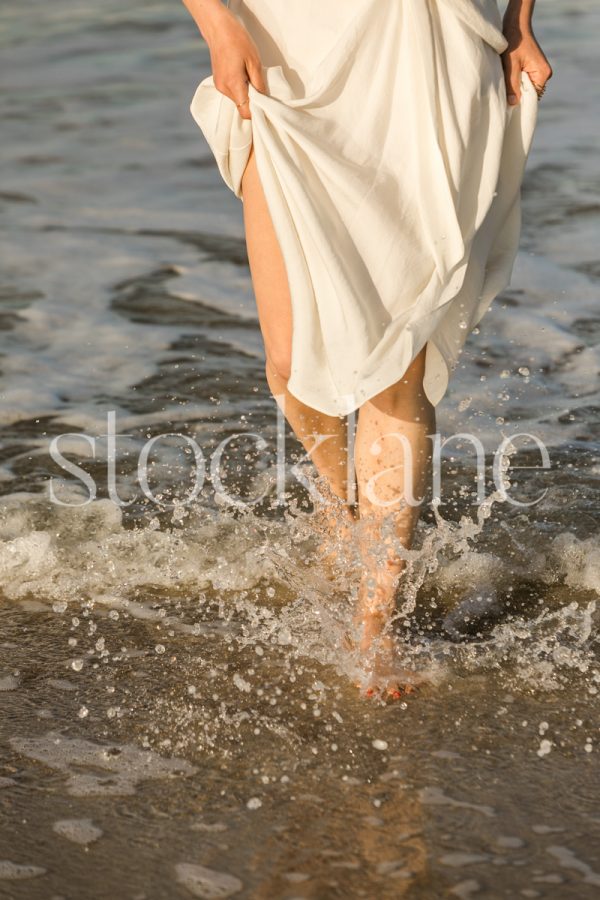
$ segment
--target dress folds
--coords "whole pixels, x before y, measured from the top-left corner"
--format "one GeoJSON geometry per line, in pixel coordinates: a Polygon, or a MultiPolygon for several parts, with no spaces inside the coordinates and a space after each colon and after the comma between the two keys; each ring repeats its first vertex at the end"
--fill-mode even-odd
{"type": "Polygon", "coordinates": [[[521,103],[508,106],[500,56],[506,45],[495,0],[232,0],[229,8],[243,22],[259,48],[267,86],[265,94],[249,86],[251,120],[243,120],[234,102],[216,90],[211,76],[200,82],[190,108],[211,149],[225,183],[242,199],[241,180],[253,144],[261,180],[288,274],[293,324],[290,392],[304,403],[328,415],[346,415],[402,377],[412,360],[426,344],[424,390],[434,406],[442,399],[467,337],[510,278],[519,243],[521,182],[536,123],[538,94],[524,72],[521,103]]]}

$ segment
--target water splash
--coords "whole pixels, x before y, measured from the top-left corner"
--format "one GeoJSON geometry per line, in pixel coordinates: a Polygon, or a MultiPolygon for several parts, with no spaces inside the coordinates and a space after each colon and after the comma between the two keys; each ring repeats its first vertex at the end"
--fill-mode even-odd
{"type": "MultiPolygon", "coordinates": [[[[202,656],[209,640],[221,642],[220,656],[272,653],[279,659],[283,674],[302,659],[329,668],[338,676],[352,679],[356,672],[357,656],[343,650],[361,577],[360,540],[349,540],[342,529],[334,530],[332,543],[336,564],[325,563],[320,552],[323,535],[310,508],[292,497],[286,509],[268,502],[261,511],[206,506],[174,510],[170,522],[154,516],[146,524],[126,523],[121,509],[108,500],[97,500],[83,507],[60,507],[43,495],[20,493],[0,500],[0,585],[5,601],[48,609],[70,620],[69,665],[76,674],[118,657],[114,632],[106,643],[102,633],[124,621],[140,621],[149,629],[148,654],[168,656],[173,642],[185,641],[202,656]]],[[[416,549],[395,548],[406,560],[394,622],[399,651],[408,669],[435,683],[460,671],[501,670],[513,682],[556,689],[577,672],[590,678],[589,691],[596,691],[597,670],[593,627],[596,605],[588,594],[599,590],[600,541],[593,537],[583,541],[567,531],[551,536],[532,551],[506,521],[492,515],[505,501],[509,480],[510,447],[503,462],[501,486],[476,506],[474,517],[463,513],[456,522],[442,516],[438,504],[433,503],[433,522],[420,522],[416,549]],[[494,534],[491,552],[478,546],[484,532],[494,534]],[[562,589],[578,596],[558,596],[562,589]]],[[[309,496],[319,489],[319,479],[306,472],[309,496]]],[[[248,680],[240,671],[236,688],[248,680]]]]}

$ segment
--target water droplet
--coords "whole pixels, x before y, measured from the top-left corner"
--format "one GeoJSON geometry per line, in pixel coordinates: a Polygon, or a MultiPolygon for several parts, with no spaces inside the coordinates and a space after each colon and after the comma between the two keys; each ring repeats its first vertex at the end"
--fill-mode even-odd
{"type": "Polygon", "coordinates": [[[242,677],[239,673],[235,673],[233,677],[233,681],[236,687],[243,692],[248,693],[251,691],[251,684],[244,679],[242,677]]]}
{"type": "Polygon", "coordinates": [[[288,627],[283,626],[279,631],[277,637],[279,645],[286,645],[290,644],[292,640],[292,636],[291,632],[288,627]]]}

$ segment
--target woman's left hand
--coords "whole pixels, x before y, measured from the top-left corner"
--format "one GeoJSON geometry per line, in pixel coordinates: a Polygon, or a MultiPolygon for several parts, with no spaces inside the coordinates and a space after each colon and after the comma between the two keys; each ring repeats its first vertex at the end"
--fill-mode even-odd
{"type": "Polygon", "coordinates": [[[519,29],[507,28],[504,33],[509,45],[501,56],[504,71],[508,103],[512,106],[519,103],[521,96],[521,74],[523,70],[528,74],[538,93],[552,76],[552,68],[532,32],[519,29]]]}

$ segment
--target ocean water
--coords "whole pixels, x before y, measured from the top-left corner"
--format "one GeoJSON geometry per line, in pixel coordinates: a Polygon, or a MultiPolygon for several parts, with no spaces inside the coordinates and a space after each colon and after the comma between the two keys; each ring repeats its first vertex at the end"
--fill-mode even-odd
{"type": "Polygon", "coordinates": [[[208,53],[182,4],[23,0],[3,4],[0,15],[2,133],[0,367],[0,898],[360,897],[595,897],[600,886],[598,594],[600,590],[600,397],[598,36],[600,11],[592,0],[547,0],[538,6],[536,31],[553,64],[523,188],[523,237],[512,283],[472,335],[437,417],[441,434],[473,433],[486,448],[484,495],[475,492],[473,464],[465,442],[444,452],[442,503],[422,521],[400,608],[398,636],[409,667],[426,678],[417,693],[394,705],[360,700],[341,641],[359,571],[351,552],[333,584],[318,565],[310,525],[310,470],[289,433],[286,438],[288,504],[276,504],[277,415],[264,378],[262,348],[247,265],[239,202],[226,189],[188,109],[194,90],[208,71],[208,53]],[[533,436],[549,450],[545,469],[533,438],[516,439],[505,477],[524,506],[511,503],[493,481],[493,455],[502,440],[520,432],[533,436]],[[196,441],[207,475],[193,500],[192,443],[196,441]],[[137,464],[147,447],[151,494],[143,493],[137,464]],[[53,438],[73,467],[69,473],[52,448],[53,438]]]}

